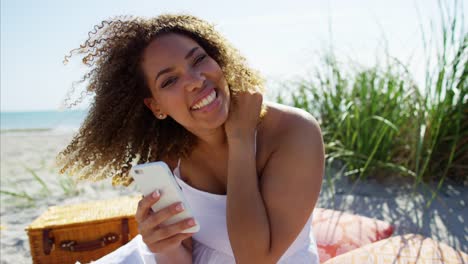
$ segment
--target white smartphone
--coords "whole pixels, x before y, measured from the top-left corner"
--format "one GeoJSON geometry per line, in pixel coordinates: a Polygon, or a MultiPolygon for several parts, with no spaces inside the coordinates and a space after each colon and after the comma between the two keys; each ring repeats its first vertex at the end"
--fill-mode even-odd
{"type": "MultiPolygon", "coordinates": [[[[190,218],[194,218],[192,211],[182,192],[181,188],[174,177],[175,177],[166,163],[161,161],[136,165],[131,168],[131,175],[134,179],[141,193],[145,196],[149,195],[157,189],[159,190],[161,195],[159,200],[151,207],[154,212],[157,212],[166,207],[177,202],[182,202],[185,209],[181,212],[164,221],[160,226],[165,226],[176,223],[182,220],[190,218]]],[[[199,231],[200,227],[195,218],[196,225],[180,232],[183,233],[194,233],[199,231]]]]}

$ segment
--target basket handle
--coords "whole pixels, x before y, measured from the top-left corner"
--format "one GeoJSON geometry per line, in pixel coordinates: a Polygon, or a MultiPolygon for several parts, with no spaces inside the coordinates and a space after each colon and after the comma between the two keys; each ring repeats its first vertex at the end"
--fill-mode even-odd
{"type": "MultiPolygon", "coordinates": [[[[102,248],[109,244],[117,242],[120,239],[122,239],[122,244],[127,244],[129,237],[129,230],[128,219],[124,218],[122,221],[122,234],[121,236],[115,233],[109,233],[98,239],[90,241],[82,242],[78,242],[75,240],[66,240],[60,242],[60,249],[68,251],[76,252],[81,251],[88,251],[97,249],[102,248]]],[[[49,252],[50,254],[50,249],[49,252]]]]}
{"type": "Polygon", "coordinates": [[[63,250],[76,252],[79,251],[88,251],[98,249],[104,247],[109,244],[116,242],[120,239],[119,235],[115,233],[109,233],[98,239],[91,241],[82,242],[78,242],[75,240],[69,240],[61,241],[60,244],[60,248],[63,250]]]}

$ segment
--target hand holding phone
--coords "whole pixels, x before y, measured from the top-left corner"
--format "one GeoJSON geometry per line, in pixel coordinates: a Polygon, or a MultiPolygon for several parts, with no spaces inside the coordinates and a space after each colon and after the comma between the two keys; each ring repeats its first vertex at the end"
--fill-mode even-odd
{"type": "MultiPolygon", "coordinates": [[[[154,191],[158,190],[160,194],[158,201],[151,206],[153,212],[158,213],[159,211],[166,210],[172,206],[174,207],[181,202],[183,209],[175,214],[168,217],[158,224],[158,227],[165,227],[193,217],[193,213],[182,192],[171,171],[165,162],[159,161],[158,162],[154,162],[133,166],[131,170],[131,175],[134,179],[139,189],[145,197],[152,194],[154,191]]],[[[199,224],[196,222],[195,226],[182,230],[181,233],[193,233],[198,232],[200,228],[199,224]]]]}
{"type": "Polygon", "coordinates": [[[172,216],[177,214],[180,212],[176,208],[177,203],[167,207],[157,212],[152,212],[151,205],[158,202],[161,197],[160,195],[149,195],[142,198],[139,203],[135,217],[138,224],[138,229],[143,241],[151,252],[164,254],[170,252],[181,251],[178,249],[183,249],[182,243],[193,235],[193,233],[182,233],[181,231],[192,226],[188,221],[184,221],[164,227],[158,227],[161,223],[172,216]]]}

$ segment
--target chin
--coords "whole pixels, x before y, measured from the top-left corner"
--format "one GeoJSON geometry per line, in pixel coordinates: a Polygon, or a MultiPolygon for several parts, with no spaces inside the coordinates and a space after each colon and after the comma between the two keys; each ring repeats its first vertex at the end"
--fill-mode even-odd
{"type": "Polygon", "coordinates": [[[228,118],[228,112],[226,109],[226,112],[221,115],[218,119],[209,125],[210,127],[208,128],[212,129],[215,129],[224,126],[224,125],[228,118]]]}

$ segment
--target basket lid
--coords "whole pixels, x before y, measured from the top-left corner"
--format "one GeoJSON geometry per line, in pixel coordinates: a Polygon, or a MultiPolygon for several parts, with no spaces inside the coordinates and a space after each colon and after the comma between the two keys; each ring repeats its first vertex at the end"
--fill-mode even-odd
{"type": "Polygon", "coordinates": [[[36,219],[26,228],[27,230],[34,229],[40,229],[46,227],[51,227],[69,225],[90,222],[94,222],[118,218],[134,217],[141,196],[125,196],[117,198],[105,200],[93,201],[77,204],[49,207],[48,210],[36,219]]]}

